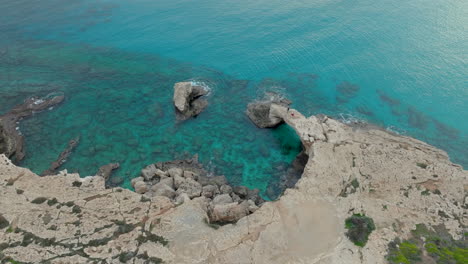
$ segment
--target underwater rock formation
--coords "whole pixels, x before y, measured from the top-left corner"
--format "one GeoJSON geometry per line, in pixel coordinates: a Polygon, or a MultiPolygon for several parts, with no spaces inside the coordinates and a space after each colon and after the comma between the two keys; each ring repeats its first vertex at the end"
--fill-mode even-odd
{"type": "Polygon", "coordinates": [[[76,138],[71,140],[70,140],[66,149],[62,152],[60,154],[56,161],[52,162],[49,168],[45,171],[41,173],[42,176],[47,175],[51,175],[55,174],[57,169],[61,167],[72,153],[73,150],[75,149],[79,142],[79,137],[76,138]]]}
{"type": "Polygon", "coordinates": [[[10,111],[0,117],[0,154],[4,154],[15,161],[20,161],[25,157],[24,144],[24,139],[18,127],[18,122],[22,119],[30,116],[37,112],[45,110],[61,103],[64,99],[64,95],[58,95],[54,96],[50,96],[46,98],[39,98],[33,97],[29,98],[22,104],[16,106],[10,111]]]}
{"type": "Polygon", "coordinates": [[[190,82],[179,82],[174,85],[174,92],[173,99],[176,112],[178,119],[185,120],[198,115],[208,106],[208,101],[201,97],[208,94],[208,91],[203,88],[202,86],[194,85],[190,82]]]}
{"type": "Polygon", "coordinates": [[[272,128],[277,126],[284,122],[281,117],[282,113],[278,113],[288,108],[291,103],[289,100],[282,97],[277,94],[271,93],[267,93],[263,100],[253,102],[248,104],[247,107],[246,113],[252,122],[260,128],[272,128]]]}
{"type": "Polygon", "coordinates": [[[207,211],[210,222],[224,223],[235,222],[241,218],[255,211],[264,201],[259,195],[259,189],[253,190],[243,186],[231,187],[224,176],[209,176],[198,161],[197,155],[192,159],[161,162],[147,166],[141,172],[141,177],[133,178],[132,185],[137,193],[144,194],[149,197],[158,196],[164,196],[179,204],[198,197],[205,197],[207,204],[207,211]]]}

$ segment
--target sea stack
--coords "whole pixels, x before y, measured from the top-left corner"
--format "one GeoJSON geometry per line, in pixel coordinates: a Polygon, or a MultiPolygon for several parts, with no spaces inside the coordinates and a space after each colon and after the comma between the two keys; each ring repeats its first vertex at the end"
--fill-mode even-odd
{"type": "Polygon", "coordinates": [[[208,91],[204,87],[197,85],[195,85],[191,82],[179,82],[174,85],[174,94],[173,98],[174,104],[176,111],[177,119],[181,120],[185,120],[198,115],[208,106],[208,102],[203,96],[207,95],[208,91]]]}

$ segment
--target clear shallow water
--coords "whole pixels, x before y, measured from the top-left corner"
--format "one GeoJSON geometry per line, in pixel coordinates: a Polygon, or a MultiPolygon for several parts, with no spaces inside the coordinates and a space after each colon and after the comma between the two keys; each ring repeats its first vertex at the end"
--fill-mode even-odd
{"type": "Polygon", "coordinates": [[[166,1],[94,1],[76,0],[22,1],[2,0],[0,11],[0,112],[5,111],[31,94],[46,94],[53,91],[64,91],[68,100],[57,109],[24,121],[22,127],[27,139],[27,158],[23,164],[37,172],[43,171],[73,137],[81,135],[81,143],[64,168],[84,174],[94,174],[100,165],[117,161],[123,165],[114,178],[125,178],[124,187],[148,163],[182,157],[185,153],[199,153],[201,160],[217,173],[225,174],[232,182],[266,190],[270,182],[275,182],[300,149],[297,138],[286,126],[272,131],[256,129],[243,114],[246,104],[268,90],[281,91],[294,102],[293,106],[307,114],[319,113],[363,119],[424,140],[447,151],[455,162],[468,166],[468,85],[467,47],[468,4],[464,1],[426,1],[418,0],[406,2],[360,0],[356,1],[190,1],[186,0],[166,1]],[[213,87],[209,108],[196,119],[183,123],[176,123],[171,102],[173,83],[189,79],[203,80],[213,87]]]}

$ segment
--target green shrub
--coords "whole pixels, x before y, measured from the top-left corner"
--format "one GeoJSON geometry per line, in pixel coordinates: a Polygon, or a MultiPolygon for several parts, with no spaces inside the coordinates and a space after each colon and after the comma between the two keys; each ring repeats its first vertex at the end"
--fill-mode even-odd
{"type": "Polygon", "coordinates": [[[364,247],[368,240],[368,238],[372,231],[375,230],[375,226],[374,221],[370,218],[364,215],[358,214],[354,214],[354,215],[346,219],[345,224],[345,228],[348,229],[346,234],[349,239],[357,246],[364,247]]]}

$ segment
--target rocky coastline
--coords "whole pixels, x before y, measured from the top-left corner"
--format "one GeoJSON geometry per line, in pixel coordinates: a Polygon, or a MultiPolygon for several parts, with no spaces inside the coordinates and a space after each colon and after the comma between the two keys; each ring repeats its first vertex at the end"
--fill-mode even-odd
{"type": "Polygon", "coordinates": [[[5,114],[0,116],[0,153],[4,153],[7,157],[11,158],[15,161],[20,161],[25,157],[24,140],[23,136],[19,130],[18,123],[24,118],[31,116],[35,113],[49,109],[50,109],[59,104],[65,99],[64,95],[52,95],[44,98],[30,97],[22,104],[15,106],[12,110],[5,114]]]}
{"type": "MultiPolygon", "coordinates": [[[[286,189],[277,201],[264,201],[254,189],[230,186],[224,177],[210,175],[198,161],[196,156],[191,159],[155,163],[143,168],[140,176],[131,181],[136,192],[120,188],[107,188],[105,183],[112,171],[119,168],[119,164],[109,164],[100,168],[95,176],[81,177],[63,170],[56,175],[40,177],[27,169],[15,166],[9,158],[21,159],[24,155],[21,133],[11,128],[22,118],[61,102],[63,97],[42,101],[28,101],[0,118],[2,133],[0,167],[0,261],[18,263],[227,263],[231,264],[268,263],[321,263],[326,264],[373,263],[412,263],[412,258],[428,263],[436,263],[443,257],[466,260],[466,235],[468,223],[468,171],[451,162],[445,152],[420,141],[371,127],[351,126],[323,115],[306,117],[296,110],[289,108],[290,101],[274,96],[248,105],[247,114],[258,127],[267,128],[285,123],[295,130],[303,145],[304,150],[295,161],[300,177],[284,178],[286,189]],[[426,246],[434,237],[445,243],[426,246]],[[409,245],[413,250],[410,255],[403,249],[409,245]],[[449,257],[439,252],[451,252],[449,257]]],[[[204,107],[193,109],[194,102],[200,98],[198,91],[194,93],[184,90],[185,100],[176,99],[176,87],[174,97],[177,114],[184,119],[198,115],[204,107]]]]}

